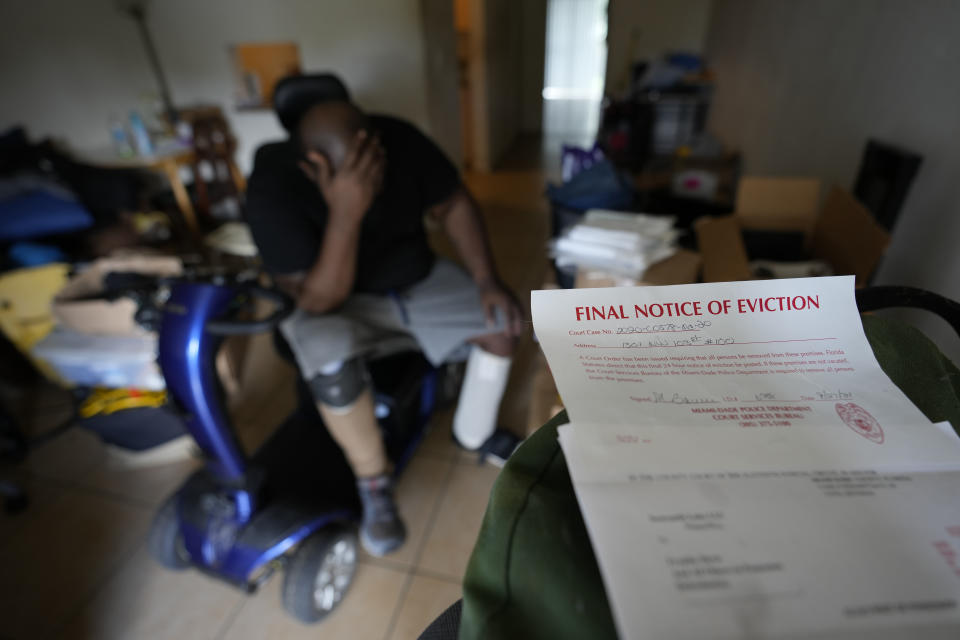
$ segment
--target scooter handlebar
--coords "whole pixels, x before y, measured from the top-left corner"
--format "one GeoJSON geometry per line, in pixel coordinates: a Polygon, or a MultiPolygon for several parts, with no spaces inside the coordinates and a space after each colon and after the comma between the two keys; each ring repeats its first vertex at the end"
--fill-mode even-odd
{"type": "Polygon", "coordinates": [[[270,315],[262,319],[243,320],[235,319],[218,319],[210,320],[205,324],[205,329],[208,333],[221,336],[246,335],[271,331],[293,312],[295,305],[294,299],[277,289],[273,289],[254,284],[249,284],[242,287],[242,292],[254,298],[266,299],[273,302],[277,307],[270,315]]]}

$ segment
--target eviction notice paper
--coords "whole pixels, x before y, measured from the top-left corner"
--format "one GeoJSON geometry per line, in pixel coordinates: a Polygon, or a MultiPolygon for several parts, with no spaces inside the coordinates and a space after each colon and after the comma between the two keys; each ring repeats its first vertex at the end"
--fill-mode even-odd
{"type": "Polygon", "coordinates": [[[663,287],[537,291],[531,296],[535,329],[572,422],[560,430],[561,442],[621,636],[628,638],[840,638],[960,637],[960,462],[960,444],[949,425],[933,425],[882,372],[865,337],[855,303],[852,276],[663,287]]]}

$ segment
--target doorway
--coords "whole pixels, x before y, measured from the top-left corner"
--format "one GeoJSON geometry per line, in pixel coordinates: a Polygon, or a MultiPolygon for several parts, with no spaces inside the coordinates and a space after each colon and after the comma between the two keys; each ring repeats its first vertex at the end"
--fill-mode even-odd
{"type": "Polygon", "coordinates": [[[476,124],[474,120],[474,98],[472,88],[473,83],[471,66],[471,59],[473,55],[471,43],[473,18],[470,0],[454,0],[453,6],[454,16],[454,27],[456,39],[456,52],[459,108],[460,112],[462,161],[465,168],[469,169],[475,167],[475,152],[474,141],[476,124]]]}
{"type": "Polygon", "coordinates": [[[549,148],[556,147],[557,153],[563,143],[584,146],[592,146],[598,130],[607,56],[607,0],[548,0],[547,11],[546,44],[543,89],[543,129],[545,145],[549,148]]]}

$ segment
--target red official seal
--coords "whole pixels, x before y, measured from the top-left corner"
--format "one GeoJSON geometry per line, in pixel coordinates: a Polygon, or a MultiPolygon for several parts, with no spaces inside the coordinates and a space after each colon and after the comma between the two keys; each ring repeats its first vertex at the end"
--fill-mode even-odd
{"type": "Polygon", "coordinates": [[[837,403],[835,407],[837,414],[846,425],[856,433],[873,442],[879,444],[884,443],[884,433],[882,427],[870,413],[855,403],[837,403]]]}

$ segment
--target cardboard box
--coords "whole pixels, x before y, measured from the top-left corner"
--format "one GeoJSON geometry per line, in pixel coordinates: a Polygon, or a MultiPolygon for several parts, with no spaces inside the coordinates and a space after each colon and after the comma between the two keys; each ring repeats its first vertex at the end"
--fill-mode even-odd
{"type": "MultiPolygon", "coordinates": [[[[89,299],[103,291],[106,274],[113,272],[131,272],[162,277],[173,277],[183,274],[183,264],[179,257],[135,254],[98,259],[85,270],[70,279],[57,295],[52,304],[52,312],[60,325],[79,333],[94,336],[110,336],[121,339],[152,337],[153,333],[142,328],[134,321],[138,303],[128,297],[122,297],[115,300],[89,299]]],[[[242,370],[249,340],[248,336],[232,336],[225,339],[216,357],[215,366],[229,402],[243,393],[241,382],[242,370]]]]}
{"type": "MultiPolygon", "coordinates": [[[[694,283],[698,281],[702,261],[699,253],[679,248],[673,255],[650,266],[639,280],[617,276],[603,271],[595,270],[579,270],[574,283],[574,288],[628,286],[668,285],[694,283]]],[[[531,396],[528,408],[527,437],[564,408],[547,363],[542,352],[538,352],[535,372],[533,376],[531,396]]],[[[547,283],[542,288],[557,288],[553,283],[547,283]]]]}
{"type": "Polygon", "coordinates": [[[877,222],[869,211],[848,192],[838,187],[833,187],[822,209],[811,239],[811,251],[814,256],[829,263],[837,274],[855,274],[857,285],[866,285],[890,242],[890,234],[877,222]]]}
{"type": "Polygon", "coordinates": [[[804,235],[810,256],[828,263],[838,275],[855,274],[857,286],[865,285],[885,252],[891,236],[874,220],[870,212],[847,191],[837,186],[833,186],[822,207],[817,206],[820,188],[818,180],[805,178],[744,178],[739,191],[736,212],[731,216],[699,219],[694,226],[703,263],[703,282],[716,282],[754,279],[741,231],[796,231],[804,235]]]}
{"type": "Polygon", "coordinates": [[[126,297],[114,300],[88,299],[102,292],[106,275],[111,272],[132,272],[160,276],[176,276],[181,274],[183,269],[182,260],[173,256],[131,255],[129,256],[101,258],[92,263],[88,268],[70,279],[55,297],[52,307],[53,314],[60,324],[77,332],[98,335],[127,336],[142,336],[148,333],[136,324],[134,318],[137,308],[135,301],[126,297]]]}
{"type": "Polygon", "coordinates": [[[639,280],[614,275],[603,271],[586,269],[578,271],[574,284],[574,288],[588,288],[630,286],[656,286],[695,283],[699,278],[702,261],[699,253],[679,248],[675,254],[650,266],[639,280]]]}
{"type": "Polygon", "coordinates": [[[820,180],[813,178],[774,178],[744,176],[738,183],[734,215],[743,229],[758,231],[800,231],[807,235],[811,233],[816,223],[819,209],[821,186],[820,180]]]}
{"type": "Polygon", "coordinates": [[[700,218],[693,224],[703,262],[702,275],[704,282],[719,282],[749,280],[753,278],[742,237],[741,227],[734,215],[714,218],[700,218]]]}
{"type": "Polygon", "coordinates": [[[644,273],[639,284],[657,286],[696,283],[699,279],[702,265],[702,259],[699,253],[679,248],[674,255],[650,266],[644,273]]]}

